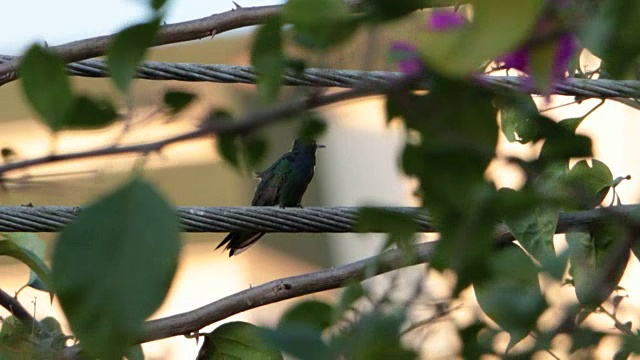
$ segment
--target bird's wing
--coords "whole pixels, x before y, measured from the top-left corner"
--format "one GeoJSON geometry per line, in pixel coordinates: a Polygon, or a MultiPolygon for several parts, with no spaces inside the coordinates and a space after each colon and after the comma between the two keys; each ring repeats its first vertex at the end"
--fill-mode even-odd
{"type": "Polygon", "coordinates": [[[257,186],[252,202],[252,206],[272,206],[278,204],[282,185],[286,181],[287,175],[290,171],[291,165],[293,161],[293,154],[288,153],[283,156],[266,170],[259,174],[260,180],[257,186]]]}
{"type": "Polygon", "coordinates": [[[262,178],[277,171],[278,167],[281,167],[283,163],[289,163],[293,162],[294,154],[291,152],[289,152],[284,154],[277,160],[268,168],[260,172],[255,173],[256,177],[261,178],[262,178]]]}

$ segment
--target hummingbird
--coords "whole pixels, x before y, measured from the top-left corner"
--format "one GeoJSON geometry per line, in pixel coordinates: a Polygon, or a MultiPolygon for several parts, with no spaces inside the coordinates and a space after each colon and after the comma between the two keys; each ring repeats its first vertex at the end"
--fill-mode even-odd
{"type": "MultiPolygon", "coordinates": [[[[273,206],[277,205],[281,208],[290,207],[301,207],[301,199],[314,175],[316,160],[316,150],[326,146],[317,144],[314,140],[306,138],[298,138],[294,142],[291,150],[283,155],[265,170],[255,174],[260,180],[256,188],[252,202],[252,206],[273,206]]],[[[243,252],[261,238],[266,233],[258,232],[230,232],[216,248],[226,245],[225,250],[229,250],[229,256],[237,255],[243,252]]]]}

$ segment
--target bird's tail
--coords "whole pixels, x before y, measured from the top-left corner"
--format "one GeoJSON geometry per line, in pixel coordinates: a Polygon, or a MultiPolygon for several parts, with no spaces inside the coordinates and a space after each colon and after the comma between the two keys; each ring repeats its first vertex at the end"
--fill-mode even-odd
{"type": "Polygon", "coordinates": [[[216,248],[216,250],[226,244],[225,250],[229,250],[229,256],[238,255],[243,252],[261,238],[266,233],[254,232],[230,232],[216,248]]]}

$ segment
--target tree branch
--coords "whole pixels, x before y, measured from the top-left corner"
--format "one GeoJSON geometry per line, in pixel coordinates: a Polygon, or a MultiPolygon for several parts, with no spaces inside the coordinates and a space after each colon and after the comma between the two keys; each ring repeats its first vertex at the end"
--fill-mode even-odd
{"type": "MultiPolygon", "coordinates": [[[[282,5],[247,7],[238,8],[222,13],[212,15],[199,19],[162,26],[159,31],[154,46],[163,45],[200,39],[243,27],[260,24],[281,11],[282,5]]],[[[108,47],[115,35],[106,35],[68,43],[48,48],[58,53],[67,63],[91,58],[106,54],[108,47]]],[[[20,62],[20,57],[0,65],[0,86],[17,79],[17,72],[20,62]]]]}
{"type": "Polygon", "coordinates": [[[364,83],[352,89],[339,92],[321,95],[312,95],[308,97],[278,104],[263,110],[241,117],[235,122],[203,121],[201,128],[161,140],[148,143],[123,146],[112,146],[93,150],[62,154],[51,154],[46,156],[9,163],[0,165],[0,175],[10,171],[46,164],[77,159],[101,157],[111,155],[136,153],[141,154],[146,154],[159,151],[171,144],[217,134],[233,134],[242,135],[275,122],[280,121],[303,111],[343,101],[381,94],[404,88],[416,81],[415,77],[405,76],[386,84],[380,83],[372,84],[364,83]]]}
{"type": "Polygon", "coordinates": [[[18,300],[7,293],[4,290],[0,289],[0,305],[6,309],[14,316],[23,323],[26,328],[31,329],[39,334],[46,333],[46,332],[39,322],[18,302],[18,300]]]}
{"type": "Polygon", "coordinates": [[[145,342],[152,341],[174,336],[189,334],[213,323],[242,312],[276,302],[322,291],[339,288],[355,281],[361,281],[387,272],[422,263],[427,262],[433,253],[437,242],[428,242],[415,245],[415,257],[408,258],[405,250],[398,249],[386,251],[379,255],[365,259],[349,264],[302,275],[275,280],[262,285],[239,292],[194,310],[160,319],[147,321],[139,342],[145,342]]]}

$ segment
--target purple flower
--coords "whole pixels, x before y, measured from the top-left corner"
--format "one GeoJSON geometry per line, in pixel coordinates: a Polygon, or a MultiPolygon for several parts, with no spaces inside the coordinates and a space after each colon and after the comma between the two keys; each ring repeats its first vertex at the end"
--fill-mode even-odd
{"type": "Polygon", "coordinates": [[[433,31],[445,31],[462,27],[467,23],[466,19],[463,15],[458,12],[453,11],[445,10],[434,9],[431,14],[429,25],[429,29],[433,31]]]}
{"type": "Polygon", "coordinates": [[[569,66],[570,61],[572,57],[576,52],[578,48],[578,44],[574,35],[570,33],[564,33],[559,39],[557,43],[556,55],[554,59],[552,79],[554,81],[559,81],[563,79],[567,70],[569,66]]]}
{"type": "Polygon", "coordinates": [[[514,51],[502,56],[497,59],[499,62],[503,62],[505,68],[509,68],[516,69],[525,73],[529,71],[529,47],[523,47],[514,51]]]}
{"type": "MultiPolygon", "coordinates": [[[[554,84],[563,81],[569,66],[570,60],[577,50],[578,46],[575,36],[571,33],[565,33],[559,37],[556,43],[556,52],[553,60],[549,88],[554,84]]],[[[498,58],[497,61],[503,63],[505,68],[516,69],[530,75],[530,58],[533,45],[526,45],[498,58]]]]}
{"type": "Polygon", "coordinates": [[[390,50],[390,54],[392,61],[397,62],[400,71],[406,74],[413,74],[421,72],[424,70],[424,66],[417,50],[412,44],[396,41],[391,44],[390,50]]]}

